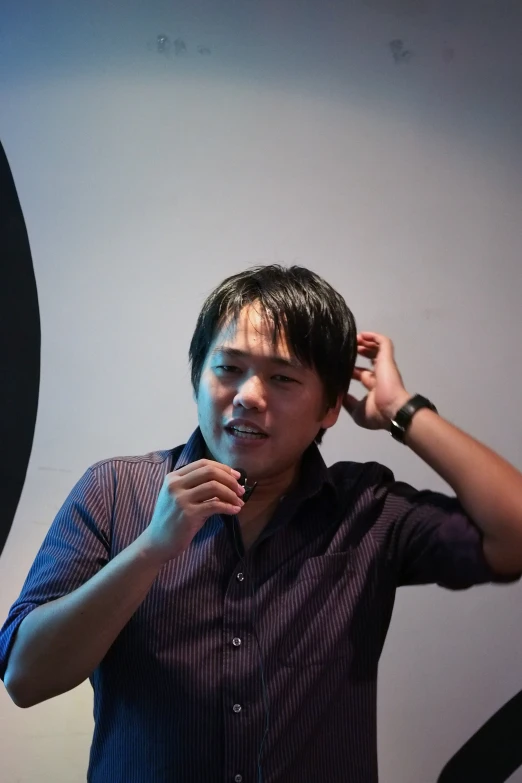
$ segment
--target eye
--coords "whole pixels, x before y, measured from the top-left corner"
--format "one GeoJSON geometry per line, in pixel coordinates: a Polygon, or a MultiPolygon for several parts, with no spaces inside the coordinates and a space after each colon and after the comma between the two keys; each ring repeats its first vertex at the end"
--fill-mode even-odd
{"type": "MultiPolygon", "coordinates": [[[[241,371],[239,367],[228,365],[220,365],[216,367],[217,370],[221,370],[225,373],[232,373],[235,371],[241,371]]],[[[274,378],[279,379],[279,382],[288,383],[296,383],[296,380],[287,376],[281,375],[275,375],[274,378]]]]}
{"type": "Polygon", "coordinates": [[[226,372],[230,372],[234,370],[237,370],[238,368],[233,366],[227,365],[222,365],[217,367],[216,369],[224,370],[226,372]]]}

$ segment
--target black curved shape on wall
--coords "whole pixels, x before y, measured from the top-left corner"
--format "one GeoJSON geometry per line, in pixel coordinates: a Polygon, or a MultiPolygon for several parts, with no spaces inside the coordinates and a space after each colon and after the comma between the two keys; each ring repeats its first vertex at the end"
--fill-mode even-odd
{"type": "Polygon", "coordinates": [[[40,319],[36,284],[28,236],[22,211],[8,161],[3,148],[0,143],[0,555],[3,549],[13,522],[25,481],[33,440],[37,413],[40,379],[40,352],[41,342],[40,319]]]}
{"type": "Polygon", "coordinates": [[[489,783],[504,783],[522,764],[522,690],[496,712],[462,747],[446,765],[436,783],[489,783]]]}

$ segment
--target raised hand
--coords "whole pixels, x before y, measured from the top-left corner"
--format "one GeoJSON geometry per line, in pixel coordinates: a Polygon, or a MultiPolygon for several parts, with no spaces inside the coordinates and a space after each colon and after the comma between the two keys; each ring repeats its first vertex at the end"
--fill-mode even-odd
{"type": "Polygon", "coordinates": [[[362,332],[357,335],[358,355],[371,360],[372,369],[356,366],[352,376],[354,380],[360,381],[369,392],[364,398],[359,400],[350,394],[346,394],[343,401],[343,406],[359,426],[370,429],[389,429],[390,423],[399,409],[412,395],[406,391],[399,371],[394,358],[394,350],[392,341],[386,336],[371,332],[362,332]]]}
{"type": "Polygon", "coordinates": [[[238,514],[244,504],[242,496],[246,490],[236,480],[241,477],[239,472],[226,465],[207,459],[201,459],[167,475],[157,500],[151,521],[142,538],[147,547],[148,553],[153,552],[154,556],[165,562],[181,554],[187,547],[208,518],[215,514],[238,514]]]}

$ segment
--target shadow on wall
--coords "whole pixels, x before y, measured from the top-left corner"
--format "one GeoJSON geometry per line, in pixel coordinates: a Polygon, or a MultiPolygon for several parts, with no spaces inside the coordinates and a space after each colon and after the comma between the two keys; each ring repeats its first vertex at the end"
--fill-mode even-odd
{"type": "Polygon", "coordinates": [[[40,319],[36,284],[26,226],[7,158],[0,143],[0,391],[0,555],[3,549],[12,525],[24,484],[33,441],[38,403],[40,376],[40,348],[41,342],[40,319]]]}
{"type": "MultiPolygon", "coordinates": [[[[0,325],[0,555],[10,531],[25,481],[33,441],[39,395],[41,334],[37,291],[29,242],[22,211],[9,165],[3,149],[0,143],[0,234],[1,238],[0,325]]],[[[488,720],[448,762],[436,783],[504,783],[522,764],[522,690],[488,720]]]]}

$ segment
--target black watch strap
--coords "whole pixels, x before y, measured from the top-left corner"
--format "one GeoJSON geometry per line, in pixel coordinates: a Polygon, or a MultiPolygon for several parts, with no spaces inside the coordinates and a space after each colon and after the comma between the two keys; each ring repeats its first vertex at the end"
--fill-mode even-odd
{"type": "Polygon", "coordinates": [[[426,407],[432,410],[437,414],[438,412],[435,406],[431,401],[419,394],[415,394],[405,405],[400,408],[391,422],[390,431],[393,438],[404,444],[406,431],[415,413],[419,410],[426,407]]]}

